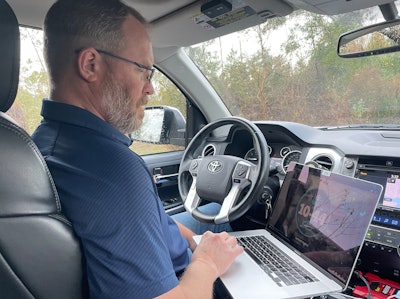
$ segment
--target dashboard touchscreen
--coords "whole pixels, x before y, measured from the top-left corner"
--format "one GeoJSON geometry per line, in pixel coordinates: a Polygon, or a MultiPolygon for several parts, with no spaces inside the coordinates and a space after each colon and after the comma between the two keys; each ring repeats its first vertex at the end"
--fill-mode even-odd
{"type": "Polygon", "coordinates": [[[379,204],[381,207],[385,207],[391,209],[400,209],[400,174],[395,174],[390,172],[373,170],[360,170],[358,177],[361,179],[363,179],[381,184],[384,188],[384,192],[380,200],[379,204]]]}
{"type": "Polygon", "coordinates": [[[398,172],[393,171],[386,169],[359,169],[356,177],[366,180],[375,182],[381,184],[384,188],[381,198],[379,202],[377,210],[373,218],[372,223],[398,229],[400,228],[400,171],[398,172]]]}
{"type": "Polygon", "coordinates": [[[400,208],[400,180],[398,175],[392,175],[391,177],[386,179],[385,193],[383,198],[382,205],[387,207],[396,208],[396,209],[400,208]]]}

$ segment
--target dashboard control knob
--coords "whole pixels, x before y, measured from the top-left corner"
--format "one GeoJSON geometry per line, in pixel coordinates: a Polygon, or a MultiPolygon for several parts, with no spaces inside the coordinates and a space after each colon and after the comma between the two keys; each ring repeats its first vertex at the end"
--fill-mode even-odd
{"type": "Polygon", "coordinates": [[[344,163],[344,165],[347,169],[351,169],[353,168],[355,164],[354,165],[354,161],[350,160],[346,160],[344,163]]]}

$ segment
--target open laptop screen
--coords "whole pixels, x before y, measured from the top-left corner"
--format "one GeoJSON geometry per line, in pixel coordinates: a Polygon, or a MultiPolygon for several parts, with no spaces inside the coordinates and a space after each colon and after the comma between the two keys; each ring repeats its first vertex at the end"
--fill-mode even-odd
{"type": "Polygon", "coordinates": [[[358,253],[376,208],[383,187],[377,184],[294,163],[291,163],[289,167],[268,224],[269,229],[276,233],[279,237],[327,271],[333,274],[339,280],[346,283],[352,271],[358,253]]]}

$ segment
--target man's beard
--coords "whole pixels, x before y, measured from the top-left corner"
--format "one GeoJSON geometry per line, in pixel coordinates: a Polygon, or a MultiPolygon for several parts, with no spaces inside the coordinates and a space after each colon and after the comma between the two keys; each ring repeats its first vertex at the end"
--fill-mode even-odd
{"type": "Polygon", "coordinates": [[[127,88],[125,88],[119,84],[112,74],[108,74],[104,81],[103,95],[101,99],[101,106],[105,120],[124,134],[130,133],[136,130],[141,126],[143,118],[139,118],[137,115],[137,110],[132,108],[132,103],[133,101],[127,88]]]}

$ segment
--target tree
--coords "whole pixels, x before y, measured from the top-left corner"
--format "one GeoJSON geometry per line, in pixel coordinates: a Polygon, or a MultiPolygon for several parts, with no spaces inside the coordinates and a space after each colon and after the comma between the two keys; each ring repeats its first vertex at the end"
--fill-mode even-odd
{"type": "Polygon", "coordinates": [[[177,108],[186,118],[186,101],[183,97],[182,93],[177,88],[167,77],[159,73],[154,76],[153,85],[155,86],[156,92],[152,97],[150,103],[152,106],[163,105],[171,106],[177,108]]]}
{"type": "Polygon", "coordinates": [[[40,113],[41,99],[48,96],[49,91],[49,87],[47,79],[47,75],[43,61],[42,54],[42,31],[26,28],[20,28],[21,35],[22,47],[26,47],[26,50],[30,48],[30,51],[25,51],[29,56],[25,59],[21,59],[21,69],[19,81],[19,86],[16,100],[10,113],[25,130],[29,133],[32,133],[40,121],[41,119],[40,113]]]}

